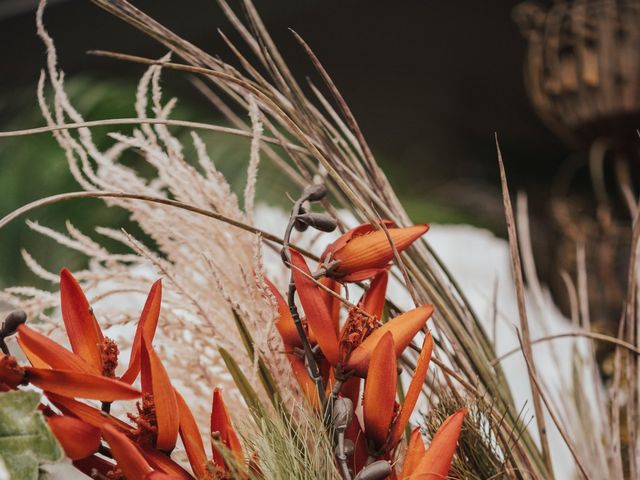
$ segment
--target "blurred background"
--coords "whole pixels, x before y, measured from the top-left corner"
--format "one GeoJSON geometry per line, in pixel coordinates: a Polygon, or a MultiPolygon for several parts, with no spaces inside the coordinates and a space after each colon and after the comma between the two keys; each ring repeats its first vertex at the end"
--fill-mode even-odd
{"type": "MultiPolygon", "coordinates": [[[[557,291],[563,251],[558,245],[564,234],[552,215],[551,195],[559,178],[566,182],[566,165],[572,165],[571,189],[588,199],[591,194],[584,149],[567,146],[540,121],[527,95],[523,72],[528,45],[513,17],[513,9],[519,2],[504,0],[409,0],[398,2],[374,0],[254,1],[289,66],[300,80],[316,73],[288,30],[293,27],[311,45],[350,105],[376,155],[415,221],[434,223],[467,223],[486,228],[503,237],[506,233],[499,184],[494,132],[498,133],[512,192],[523,191],[528,194],[534,247],[541,277],[557,291]]],[[[59,62],[66,73],[71,100],[87,120],[132,116],[135,87],[144,67],[85,54],[90,49],[103,49],[156,58],[166,53],[157,43],[84,0],[51,0],[45,14],[45,23],[57,46],[59,62]]],[[[0,130],[7,130],[44,125],[35,98],[37,77],[45,62],[45,51],[35,32],[35,0],[0,0],[0,54],[4,64],[0,81],[0,130]]],[[[79,189],[70,176],[64,155],[49,134],[0,140],[0,212],[4,214],[26,202],[47,195],[79,189]]],[[[214,0],[178,2],[139,0],[132,3],[193,43],[230,61],[234,58],[217,33],[219,27],[234,40],[236,36],[214,0]]],[[[21,247],[31,251],[39,258],[51,257],[52,268],[82,261],[63,249],[52,250],[51,242],[26,229],[21,220],[0,232],[0,286],[33,281],[18,253],[21,247]]],[[[41,209],[29,217],[55,228],[63,227],[66,218],[85,230],[100,224],[127,224],[122,213],[88,200],[65,203],[41,209]]],[[[197,121],[217,122],[217,114],[181,73],[164,72],[165,95],[180,97],[179,107],[172,117],[197,121]]],[[[213,158],[236,186],[242,189],[248,149],[244,140],[212,134],[204,136],[213,158]]],[[[285,184],[262,163],[258,195],[265,201],[287,205],[282,189],[272,187],[285,184]]],[[[577,213],[591,216],[590,201],[578,202],[577,213]]]]}

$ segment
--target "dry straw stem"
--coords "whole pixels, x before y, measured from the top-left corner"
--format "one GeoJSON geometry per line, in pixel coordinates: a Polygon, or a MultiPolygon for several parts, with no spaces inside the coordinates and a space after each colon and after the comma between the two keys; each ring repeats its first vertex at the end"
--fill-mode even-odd
{"type": "MultiPolygon", "coordinates": [[[[196,206],[175,200],[159,197],[122,192],[86,191],[70,192],[42,198],[29,203],[11,212],[0,219],[0,229],[12,221],[28,212],[41,207],[67,200],[89,198],[121,198],[165,205],[175,208],[181,209],[217,220],[254,234],[259,236],[266,240],[282,245],[284,240],[282,238],[260,229],[221,214],[203,209],[196,206]]],[[[291,245],[302,254],[314,260],[320,260],[316,255],[300,247],[291,245]]]]}
{"type": "Polygon", "coordinates": [[[507,183],[506,174],[497,135],[495,137],[502,190],[502,194],[508,233],[509,242],[519,315],[523,339],[522,343],[525,359],[529,359],[527,363],[530,371],[529,377],[535,415],[542,448],[542,454],[548,474],[552,475],[553,470],[541,400],[542,393],[533,377],[537,377],[536,368],[533,359],[527,314],[525,302],[524,283],[515,222],[507,183]]]}
{"type": "Polygon", "coordinates": [[[543,402],[553,421],[570,451],[580,471],[586,480],[591,478],[587,472],[571,438],[553,409],[541,386],[530,354],[530,350],[526,346],[519,330],[517,330],[518,338],[528,370],[529,377],[535,388],[539,393],[539,397],[543,402]]]}

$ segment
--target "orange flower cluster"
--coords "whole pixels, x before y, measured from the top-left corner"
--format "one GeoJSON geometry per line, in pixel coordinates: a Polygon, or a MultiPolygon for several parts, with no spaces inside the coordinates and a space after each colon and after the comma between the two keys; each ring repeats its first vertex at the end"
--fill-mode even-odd
{"type": "MultiPolygon", "coordinates": [[[[389,265],[395,255],[389,239],[400,252],[427,231],[427,225],[396,229],[389,224],[379,231],[367,224],[350,231],[329,246],[323,255],[320,278],[315,279],[302,255],[291,248],[288,257],[297,294],[306,316],[299,319],[291,291],[287,302],[269,281],[268,285],[278,302],[279,317],[276,326],[283,339],[292,370],[313,407],[326,418],[329,413],[334,435],[338,436],[336,458],[345,478],[368,479],[442,479],[447,476],[466,411],[462,409],[445,421],[426,450],[419,429],[413,431],[402,468],[394,472],[390,465],[424,384],[433,347],[432,336],[427,333],[402,405],[396,401],[399,357],[430,318],[434,307],[425,304],[382,324],[389,265]],[[344,322],[340,322],[341,308],[340,292],[345,282],[371,280],[368,289],[356,306],[350,308],[344,322]],[[318,370],[316,378],[311,377],[307,348],[318,370]],[[353,413],[361,406],[361,422],[353,413]]],[[[118,377],[119,345],[104,335],[78,282],[66,268],[60,273],[61,311],[71,351],[26,325],[24,313],[11,315],[1,329],[0,392],[29,384],[41,388],[49,402],[40,406],[52,431],[76,467],[94,478],[139,480],[150,479],[199,479],[262,478],[255,452],[246,456],[218,388],[214,390],[210,423],[211,455],[206,454],[204,443],[187,402],[175,388],[152,344],[160,313],[162,286],[159,279],[151,288],[136,328],[128,368],[118,377]],[[112,401],[138,399],[135,412],[128,412],[128,423],[109,414],[112,401]],[[31,365],[22,367],[9,353],[3,339],[12,333],[31,365]],[[180,436],[191,467],[190,473],[170,457],[180,436]],[[100,400],[102,408],[94,407],[78,399],[100,400]],[[139,376],[141,389],[131,386],[139,376]],[[234,458],[234,466],[228,465],[229,454],[234,458]]]]}
{"type": "Polygon", "coordinates": [[[50,428],[76,467],[94,478],[138,480],[149,479],[219,479],[232,478],[218,445],[225,445],[240,463],[245,461],[239,439],[232,425],[219,389],[214,389],[211,419],[212,457],[207,457],[203,441],[193,416],[185,400],[174,387],[152,344],[159,318],[162,292],[161,280],[153,284],[137,325],[128,367],[122,376],[115,378],[115,372],[118,362],[117,344],[104,335],[79,284],[68,270],[62,269],[60,277],[61,309],[71,351],[24,324],[24,316],[14,327],[18,343],[32,366],[19,366],[14,357],[4,354],[0,358],[0,391],[14,389],[21,385],[31,384],[42,389],[50,404],[40,406],[50,428]],[[108,414],[111,401],[139,398],[137,412],[128,414],[131,424],[108,414]],[[179,435],[183,443],[191,466],[193,475],[171,459],[170,455],[176,444],[179,435]],[[92,399],[102,401],[101,410],[76,399],[92,399]],[[140,374],[141,390],[131,387],[140,374]]]}
{"type": "MultiPolygon", "coordinates": [[[[361,422],[356,418],[349,421],[344,433],[351,446],[347,462],[350,473],[357,474],[374,461],[391,461],[424,385],[434,341],[428,332],[425,336],[415,370],[402,405],[396,401],[399,358],[433,313],[433,305],[423,305],[381,324],[388,280],[388,269],[395,250],[400,253],[428,230],[427,224],[398,229],[385,221],[384,229],[365,224],[350,230],[329,246],[321,257],[320,274],[314,276],[302,255],[292,248],[288,252],[294,285],[305,316],[299,322],[314,354],[313,358],[323,381],[313,377],[308,358],[303,353],[303,344],[296,321],[297,308],[291,304],[291,295],[288,304],[270,281],[269,287],[279,306],[279,318],[276,325],[284,343],[292,370],[311,405],[318,410],[329,410],[334,399],[348,398],[350,407],[362,405],[361,422]],[[341,300],[331,293],[340,294],[343,283],[363,281],[371,279],[369,287],[356,306],[350,309],[342,326],[340,320],[341,300]]],[[[412,435],[406,461],[401,472],[383,473],[375,478],[410,478],[433,479],[446,478],[466,411],[462,409],[445,421],[426,453],[418,429],[412,435]]]]}

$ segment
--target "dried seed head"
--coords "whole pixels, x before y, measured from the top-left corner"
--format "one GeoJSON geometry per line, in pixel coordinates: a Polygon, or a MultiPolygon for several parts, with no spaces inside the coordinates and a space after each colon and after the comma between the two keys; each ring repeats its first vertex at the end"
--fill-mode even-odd
{"type": "Polygon", "coordinates": [[[17,310],[8,314],[4,321],[0,330],[0,337],[4,338],[15,334],[19,325],[23,324],[27,321],[27,316],[25,312],[21,310],[17,310]]]}
{"type": "Polygon", "coordinates": [[[312,184],[305,187],[302,196],[310,201],[314,202],[319,201],[326,197],[327,193],[327,190],[324,184],[312,184]]]}
{"type": "Polygon", "coordinates": [[[372,463],[363,468],[355,478],[354,480],[381,480],[387,478],[392,472],[391,466],[389,462],[384,460],[380,460],[372,463]]]}
{"type": "Polygon", "coordinates": [[[301,214],[296,217],[296,224],[301,223],[307,226],[309,226],[323,232],[331,232],[335,230],[337,226],[337,222],[333,218],[326,214],[320,213],[314,213],[313,212],[309,213],[301,214]]]}

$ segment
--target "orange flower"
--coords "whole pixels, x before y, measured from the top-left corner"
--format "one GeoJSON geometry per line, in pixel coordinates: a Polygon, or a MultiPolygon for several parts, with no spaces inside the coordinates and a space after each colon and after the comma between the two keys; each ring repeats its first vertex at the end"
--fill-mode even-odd
{"type": "Polygon", "coordinates": [[[419,427],[417,427],[411,433],[408,444],[400,475],[401,480],[409,477],[411,471],[413,472],[420,461],[425,452],[425,447],[421,432],[419,427]]]}
{"type": "Polygon", "coordinates": [[[363,296],[359,303],[359,305],[364,311],[380,320],[382,317],[384,309],[388,282],[388,274],[387,270],[382,270],[373,278],[368,289],[363,296]]]}
{"type": "Polygon", "coordinates": [[[305,313],[308,324],[310,328],[314,333],[318,344],[323,354],[332,365],[336,365],[339,359],[339,350],[338,339],[331,314],[319,288],[310,277],[311,273],[302,255],[295,250],[291,249],[290,254],[292,266],[292,274],[299,298],[305,313]]]}
{"type": "Polygon", "coordinates": [[[396,356],[397,359],[433,313],[433,305],[424,305],[413,310],[409,311],[394,318],[375,330],[356,348],[352,352],[346,364],[346,369],[354,371],[356,375],[364,378],[366,376],[370,358],[375,347],[383,336],[388,332],[392,333],[394,341],[396,356]]]}
{"type": "Polygon", "coordinates": [[[400,479],[443,480],[447,478],[450,467],[467,409],[462,408],[446,419],[435,434],[429,447],[424,454],[420,455],[424,448],[422,441],[414,440],[407,453],[408,465],[406,458],[400,479]]]}
{"type": "Polygon", "coordinates": [[[150,474],[153,470],[140,451],[137,445],[131,441],[128,437],[109,424],[105,424],[102,429],[102,435],[110,446],[113,456],[117,463],[117,467],[128,480],[141,480],[145,478],[147,474],[150,474]]]}
{"type": "Polygon", "coordinates": [[[179,428],[180,436],[193,472],[198,479],[207,478],[207,465],[208,461],[205,451],[204,444],[194,417],[183,397],[177,391],[175,392],[178,404],[180,417],[179,428]]]}
{"type": "Polygon", "coordinates": [[[302,391],[312,407],[318,411],[321,408],[316,385],[311,378],[306,367],[304,360],[295,354],[286,354],[294,375],[302,391]]]}
{"type": "Polygon", "coordinates": [[[179,413],[177,399],[169,377],[160,359],[152,347],[148,338],[143,333],[142,337],[141,366],[141,381],[143,396],[142,406],[138,405],[139,415],[136,419],[139,426],[139,435],[147,438],[143,441],[143,445],[148,440],[158,449],[167,452],[171,452],[175,446],[177,439],[179,427],[179,413]]]}
{"type": "Polygon", "coordinates": [[[106,401],[132,399],[140,396],[140,392],[129,385],[113,379],[94,374],[74,371],[45,368],[38,368],[26,366],[19,366],[13,357],[0,354],[0,381],[12,388],[16,388],[18,385],[30,383],[44,390],[61,395],[71,397],[78,397],[106,401]]]}
{"type": "MultiPolygon", "coordinates": [[[[219,441],[230,451],[240,465],[244,463],[244,458],[239,438],[233,427],[221,394],[221,388],[216,388],[213,395],[212,408],[210,422],[211,445],[213,462],[218,472],[224,474],[229,473],[224,457],[213,440],[219,441]]],[[[180,413],[180,435],[186,451],[188,460],[197,479],[210,478],[210,463],[207,458],[200,433],[192,413],[182,396],[176,391],[180,413]]]]}
{"type": "MultiPolygon", "coordinates": [[[[326,248],[321,259],[326,266],[333,262],[339,262],[330,274],[344,282],[355,282],[371,278],[390,263],[394,258],[393,250],[386,233],[382,230],[376,230],[372,224],[363,224],[347,232],[326,248]]],[[[400,252],[408,247],[418,238],[428,231],[429,225],[423,224],[401,228],[388,228],[388,233],[397,251],[400,252]]],[[[390,222],[386,221],[385,225],[390,227],[390,222]]]]}
{"type": "MultiPolygon", "coordinates": [[[[211,434],[212,438],[216,438],[224,444],[231,452],[239,464],[243,463],[244,459],[241,446],[240,441],[233,427],[224,402],[222,398],[220,388],[215,388],[213,398],[210,422],[211,434]]],[[[224,468],[225,463],[224,458],[215,444],[212,444],[212,450],[214,461],[219,467],[224,468]]]]}
{"type": "Polygon", "coordinates": [[[75,417],[99,429],[103,427],[105,423],[110,423],[121,431],[126,432],[130,432],[134,429],[126,423],[96,408],[76,400],[47,391],[45,394],[52,404],[65,415],[75,417]]]}
{"type": "Polygon", "coordinates": [[[62,446],[67,457],[72,460],[78,460],[89,456],[96,452],[100,444],[101,435],[99,429],[81,420],[70,416],[60,415],[53,415],[46,418],[50,429],[62,446]]]}
{"type": "Polygon", "coordinates": [[[269,290],[276,300],[279,315],[275,325],[284,343],[286,348],[303,347],[296,327],[288,305],[278,290],[272,282],[265,277],[265,282],[269,290]]]}
{"type": "Polygon", "coordinates": [[[403,403],[397,416],[395,419],[391,428],[389,443],[389,448],[393,448],[398,443],[414,409],[426,378],[429,364],[433,348],[433,340],[431,334],[427,333],[424,340],[420,355],[419,355],[413,375],[403,403]]]}
{"type": "Polygon", "coordinates": [[[418,359],[416,368],[402,406],[396,415],[397,405],[395,401],[397,380],[397,366],[395,348],[392,333],[387,331],[375,347],[372,353],[365,385],[363,407],[365,434],[373,445],[375,451],[382,453],[391,451],[398,442],[416,404],[426,377],[433,346],[431,334],[426,334],[421,353],[418,359]]]}
{"type": "Polygon", "coordinates": [[[397,368],[394,341],[391,332],[386,332],[377,344],[372,353],[364,391],[363,410],[365,433],[368,439],[372,441],[376,449],[381,448],[386,442],[394,411],[396,392],[397,374],[397,368]]]}
{"type": "MultiPolygon", "coordinates": [[[[341,301],[326,290],[320,289],[320,294],[323,298],[327,306],[336,334],[338,334],[340,330],[340,313],[341,301]]],[[[323,286],[337,294],[341,293],[342,286],[340,282],[330,277],[323,277],[318,280],[323,286]]]]}
{"type": "MultiPolygon", "coordinates": [[[[72,352],[24,324],[18,327],[18,343],[33,366],[43,368],[50,367],[56,369],[74,371],[114,378],[118,359],[118,349],[115,343],[103,335],[90,306],[79,284],[67,269],[62,269],[60,277],[61,309],[66,331],[73,351],[72,352]]],[[[137,326],[128,369],[120,379],[131,385],[140,371],[140,357],[141,339],[143,332],[151,341],[158,323],[162,291],[160,279],[153,284],[150,291],[137,326]]]]}

